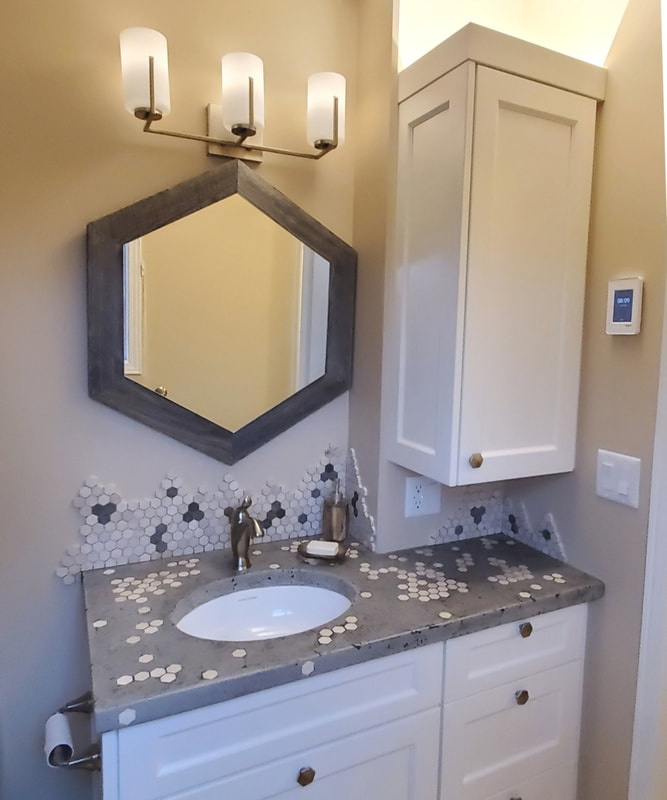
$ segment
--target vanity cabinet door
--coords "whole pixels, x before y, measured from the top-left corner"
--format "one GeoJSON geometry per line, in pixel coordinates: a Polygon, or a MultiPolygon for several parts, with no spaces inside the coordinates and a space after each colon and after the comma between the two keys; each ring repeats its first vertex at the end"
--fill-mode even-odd
{"type": "Polygon", "coordinates": [[[465,484],[571,471],[574,464],[596,101],[579,95],[479,65],[476,74],[470,221],[468,239],[463,373],[457,484],[465,484]],[[473,466],[476,452],[484,458],[481,466],[473,466]]]}
{"type": "Polygon", "coordinates": [[[495,796],[499,788],[511,786],[559,765],[575,761],[578,756],[583,661],[575,661],[557,668],[519,679],[513,683],[445,705],[443,717],[442,769],[443,781],[441,800],[483,800],[495,796]]]}
{"type": "Polygon", "coordinates": [[[573,470],[574,463],[584,291],[596,102],[592,99],[468,61],[400,102],[395,240],[388,282],[383,370],[383,435],[389,460],[451,487],[573,470]]]}
{"type": "Polygon", "coordinates": [[[576,761],[545,772],[538,776],[518,783],[507,789],[489,796],[484,800],[576,800],[577,788],[577,766],[576,761]]]}
{"type": "Polygon", "coordinates": [[[437,800],[440,710],[434,709],[316,747],[306,748],[301,752],[277,761],[272,761],[270,749],[257,748],[256,755],[259,766],[249,770],[234,773],[223,779],[176,794],[162,795],[163,800],[437,800]]]}

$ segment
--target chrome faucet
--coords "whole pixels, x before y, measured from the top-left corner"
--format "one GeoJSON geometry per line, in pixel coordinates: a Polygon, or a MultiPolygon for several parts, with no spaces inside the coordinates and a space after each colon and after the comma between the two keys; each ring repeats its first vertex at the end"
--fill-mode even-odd
{"type": "Polygon", "coordinates": [[[234,510],[230,518],[231,526],[231,542],[235,568],[237,572],[244,572],[252,566],[249,557],[249,547],[253,537],[263,537],[264,532],[259,522],[247,512],[253,500],[247,494],[239,506],[234,510]]]}

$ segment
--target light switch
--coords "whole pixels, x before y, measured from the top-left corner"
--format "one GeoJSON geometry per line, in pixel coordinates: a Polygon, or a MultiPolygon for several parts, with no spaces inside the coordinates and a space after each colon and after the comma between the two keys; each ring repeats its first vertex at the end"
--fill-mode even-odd
{"type": "Polygon", "coordinates": [[[605,450],[598,450],[596,492],[601,497],[633,507],[638,509],[639,499],[639,491],[641,460],[637,458],[605,450]]]}

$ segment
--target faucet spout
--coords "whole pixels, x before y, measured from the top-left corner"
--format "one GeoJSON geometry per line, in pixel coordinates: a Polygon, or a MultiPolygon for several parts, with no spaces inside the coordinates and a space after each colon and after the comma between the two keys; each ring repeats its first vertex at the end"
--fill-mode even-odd
{"type": "Polygon", "coordinates": [[[231,516],[231,542],[235,568],[237,572],[244,572],[252,566],[249,557],[249,548],[253,538],[263,537],[264,532],[259,522],[249,514],[248,510],[252,502],[251,496],[246,495],[239,506],[234,510],[231,516]]]}

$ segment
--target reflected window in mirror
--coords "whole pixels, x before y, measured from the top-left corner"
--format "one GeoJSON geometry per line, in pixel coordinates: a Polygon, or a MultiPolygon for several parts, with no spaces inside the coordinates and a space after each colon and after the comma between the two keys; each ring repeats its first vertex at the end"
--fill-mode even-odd
{"type": "Polygon", "coordinates": [[[124,249],[124,271],[126,376],[148,389],[158,390],[172,401],[234,432],[325,374],[329,296],[329,262],[237,194],[130,242],[124,249]]]}

